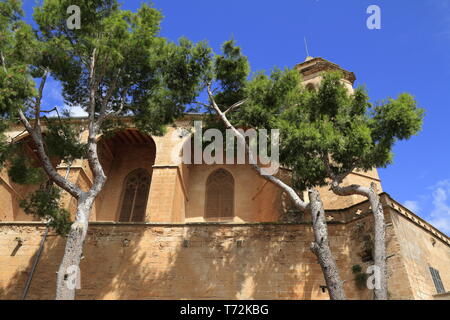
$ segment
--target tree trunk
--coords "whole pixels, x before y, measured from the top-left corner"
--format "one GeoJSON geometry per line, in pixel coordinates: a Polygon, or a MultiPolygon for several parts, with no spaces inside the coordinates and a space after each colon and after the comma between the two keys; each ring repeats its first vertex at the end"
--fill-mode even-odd
{"type": "Polygon", "coordinates": [[[372,277],[375,281],[373,289],[374,289],[374,300],[388,300],[387,287],[387,277],[386,254],[385,229],[385,225],[383,208],[378,194],[376,190],[376,184],[372,182],[370,188],[358,185],[353,185],[342,187],[340,186],[338,181],[333,181],[331,187],[334,193],[341,196],[355,195],[355,194],[364,196],[368,198],[374,218],[374,251],[373,255],[374,263],[374,273],[372,277]]]}
{"type": "Polygon", "coordinates": [[[64,255],[57,274],[57,281],[56,300],[75,300],[75,290],[80,288],[80,270],[79,266],[82,257],[84,241],[87,233],[89,218],[95,196],[93,195],[83,195],[78,201],[76,216],[76,220],[71,226],[67,239],[64,255]]]}
{"type": "Polygon", "coordinates": [[[374,217],[374,263],[378,270],[374,269],[375,277],[374,296],[375,300],[388,300],[387,289],[387,277],[386,258],[385,225],[383,208],[378,194],[375,189],[375,185],[372,184],[368,195],[374,217]],[[375,278],[379,276],[379,279],[375,278]]]}
{"type": "Polygon", "coordinates": [[[343,284],[340,277],[336,263],[329,246],[328,233],[324,209],[318,190],[313,189],[309,190],[310,206],[310,210],[315,240],[310,247],[313,253],[317,256],[320,265],[322,269],[331,300],[346,300],[343,284]]]}
{"type": "Polygon", "coordinates": [[[304,202],[293,188],[285,183],[280,179],[272,175],[268,175],[264,173],[255,160],[254,156],[249,149],[244,137],[231,123],[226,116],[226,112],[243,102],[237,103],[229,108],[225,113],[221,111],[214,99],[214,97],[209,84],[207,90],[213,108],[222,120],[226,127],[232,130],[240,143],[244,146],[249,158],[249,162],[251,166],[260,176],[276,185],[286,192],[295,204],[298,209],[303,212],[310,210],[312,215],[313,226],[313,230],[315,238],[315,242],[311,244],[311,249],[316,255],[322,268],[327,286],[329,291],[330,299],[335,300],[344,300],[346,299],[336,264],[329,247],[326,221],[322,202],[319,193],[315,190],[310,191],[310,205],[304,202]]]}

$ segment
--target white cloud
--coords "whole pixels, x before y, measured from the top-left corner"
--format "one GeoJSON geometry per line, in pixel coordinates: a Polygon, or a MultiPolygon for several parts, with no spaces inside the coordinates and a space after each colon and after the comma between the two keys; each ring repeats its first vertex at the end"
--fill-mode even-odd
{"type": "Polygon", "coordinates": [[[403,203],[403,205],[423,218],[435,227],[446,234],[450,235],[450,180],[443,180],[426,189],[431,190],[431,194],[419,196],[417,200],[408,200],[403,203]]]}
{"type": "Polygon", "coordinates": [[[435,227],[448,234],[450,233],[450,180],[444,180],[439,182],[433,189],[432,195],[432,199],[433,209],[430,215],[430,223],[434,225],[435,227]]]}
{"type": "Polygon", "coordinates": [[[87,117],[88,115],[88,113],[80,106],[76,106],[74,107],[70,107],[69,109],[71,117],[87,117]]]}
{"type": "Polygon", "coordinates": [[[420,209],[421,209],[418,201],[406,200],[403,205],[410,210],[417,214],[420,213],[420,209]]]}
{"type": "MultiPolygon", "coordinates": [[[[65,105],[61,107],[60,106],[56,106],[60,116],[62,117],[64,116],[64,112],[69,111],[71,117],[87,117],[88,113],[80,106],[68,107],[70,106],[65,105]]],[[[57,117],[58,115],[56,111],[51,111],[53,112],[48,113],[47,116],[50,117],[57,117]]]]}

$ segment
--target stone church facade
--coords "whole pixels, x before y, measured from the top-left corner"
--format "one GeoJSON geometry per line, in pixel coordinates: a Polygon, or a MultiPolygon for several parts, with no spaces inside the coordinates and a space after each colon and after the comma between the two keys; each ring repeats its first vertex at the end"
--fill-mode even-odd
{"type": "MultiPolygon", "coordinates": [[[[99,156],[108,179],[94,206],[81,265],[81,289],[76,292],[79,299],[329,299],[320,266],[308,246],[313,238],[309,217],[295,211],[284,193],[261,177],[247,165],[230,165],[184,164],[177,161],[187,137],[180,128],[192,126],[193,120],[201,120],[202,114],[188,114],[161,137],[148,136],[134,129],[129,118],[122,119],[126,128],[111,137],[99,137],[99,156]]],[[[391,299],[449,299],[450,281],[450,238],[400,204],[383,190],[377,169],[366,172],[353,172],[344,183],[368,185],[373,182],[377,185],[385,211],[389,294],[391,299]]],[[[0,299],[21,299],[25,288],[29,287],[26,299],[54,299],[57,268],[63,255],[65,240],[51,231],[47,233],[45,223],[25,214],[18,202],[37,186],[25,187],[11,182],[5,167],[0,174],[0,299]]],[[[321,192],[327,216],[331,248],[337,261],[347,296],[351,299],[372,299],[372,293],[358,278],[358,265],[363,273],[371,263],[371,240],[373,222],[368,201],[359,196],[339,197],[322,187],[321,192]]],[[[295,67],[302,73],[306,87],[314,87],[320,80],[322,71],[336,69],[343,70],[343,82],[352,90],[355,75],[322,58],[309,58],[295,67]]],[[[92,183],[92,174],[86,160],[79,160],[68,166],[63,163],[54,163],[59,172],[85,189],[92,183]]],[[[74,214],[76,202],[64,193],[61,204],[74,214]]],[[[86,120],[79,118],[70,120],[79,125],[82,139],[87,139],[86,120]]],[[[8,133],[11,138],[28,139],[18,126],[8,133]]],[[[30,157],[34,157],[32,143],[23,143],[30,157]]],[[[289,182],[289,171],[281,167],[280,175],[289,182]]]]}

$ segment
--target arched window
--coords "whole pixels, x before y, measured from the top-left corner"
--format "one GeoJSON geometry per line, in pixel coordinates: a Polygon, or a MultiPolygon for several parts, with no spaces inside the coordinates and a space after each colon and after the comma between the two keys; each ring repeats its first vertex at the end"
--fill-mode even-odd
{"type": "Polygon", "coordinates": [[[124,187],[122,197],[122,201],[119,219],[120,222],[140,222],[144,221],[149,192],[151,177],[146,169],[136,169],[127,175],[124,182],[124,187]]]}
{"type": "Polygon", "coordinates": [[[313,83],[309,83],[306,85],[306,89],[310,91],[315,91],[316,88],[314,84],[313,83]]]}
{"type": "Polygon", "coordinates": [[[206,185],[206,195],[205,218],[232,218],[234,215],[234,180],[232,175],[227,171],[223,169],[219,169],[215,171],[208,177],[206,185]]]}

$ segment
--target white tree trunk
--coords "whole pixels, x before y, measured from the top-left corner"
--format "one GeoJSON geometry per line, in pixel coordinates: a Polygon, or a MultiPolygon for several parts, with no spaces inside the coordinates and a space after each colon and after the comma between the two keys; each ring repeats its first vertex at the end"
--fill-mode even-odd
{"type": "Polygon", "coordinates": [[[385,224],[383,207],[376,189],[376,185],[372,183],[370,188],[365,187],[358,185],[353,185],[341,187],[337,181],[333,181],[331,187],[334,193],[341,196],[356,195],[361,195],[367,197],[370,203],[372,212],[374,217],[374,251],[373,255],[375,270],[374,296],[375,300],[388,300],[387,279],[386,250],[385,231],[385,224]]]}
{"type": "Polygon", "coordinates": [[[375,282],[374,295],[375,300],[388,300],[387,283],[386,249],[385,232],[385,224],[383,207],[381,202],[379,196],[372,186],[369,193],[369,199],[374,217],[374,263],[379,269],[379,275],[380,279],[375,282]]]}
{"type": "Polygon", "coordinates": [[[81,278],[79,265],[82,257],[84,241],[87,233],[89,217],[95,197],[92,196],[88,197],[84,196],[79,199],[77,209],[75,222],[71,226],[67,239],[64,255],[57,274],[56,300],[75,300],[75,291],[80,288],[80,284],[81,278]]]}
{"type": "Polygon", "coordinates": [[[329,244],[328,233],[324,208],[318,191],[314,189],[309,191],[310,205],[310,210],[315,241],[311,245],[311,250],[317,257],[323,272],[325,280],[331,300],[346,300],[346,298],[343,286],[336,263],[331,251],[329,244]]]}
{"type": "Polygon", "coordinates": [[[106,177],[98,157],[97,148],[97,135],[104,120],[110,116],[118,115],[122,109],[125,102],[126,90],[123,95],[119,111],[108,113],[106,111],[106,107],[111,97],[110,93],[102,102],[101,109],[97,122],[95,118],[96,94],[100,80],[96,76],[96,58],[97,48],[94,48],[91,57],[89,71],[89,132],[87,144],[88,148],[87,153],[87,159],[93,174],[93,184],[87,192],[82,191],[80,187],[73,183],[68,179],[63,177],[55,170],[45,149],[40,121],[41,107],[41,102],[43,91],[49,71],[46,70],[39,86],[38,95],[34,104],[35,116],[33,127],[29,122],[22,110],[19,109],[19,118],[37,146],[37,154],[42,163],[44,169],[51,180],[74,197],[77,201],[77,209],[75,222],[71,226],[68,236],[64,256],[60,265],[57,277],[57,286],[56,299],[61,300],[71,300],[75,299],[75,289],[79,286],[80,274],[80,270],[79,266],[82,255],[84,241],[87,233],[89,217],[94,201],[106,182],[106,177]]]}
{"type": "Polygon", "coordinates": [[[226,113],[244,102],[239,102],[230,107],[223,113],[216,103],[213,95],[208,85],[208,94],[213,108],[217,113],[227,128],[231,129],[237,138],[238,142],[244,146],[250,162],[251,166],[260,176],[276,185],[286,192],[299,210],[305,212],[310,211],[312,215],[313,226],[313,230],[315,238],[315,242],[311,245],[311,249],[316,255],[322,268],[327,286],[329,291],[330,299],[335,300],[344,300],[346,299],[342,284],[336,264],[329,247],[328,238],[328,234],[323,205],[319,193],[315,190],[312,191],[312,201],[310,196],[310,205],[304,202],[293,188],[275,176],[264,174],[262,170],[255,160],[255,157],[249,149],[244,136],[231,123],[227,118],[226,113]]]}
{"type": "Polygon", "coordinates": [[[94,175],[94,182],[88,192],[83,192],[78,199],[77,209],[75,222],[71,226],[67,240],[64,257],[60,265],[57,277],[57,281],[56,300],[75,300],[75,290],[80,287],[80,270],[79,266],[82,255],[84,242],[88,230],[89,218],[94,201],[102,189],[106,181],[106,177],[98,158],[96,136],[96,132],[98,132],[98,127],[93,123],[89,130],[88,145],[88,149],[87,154],[89,163],[94,175]]]}

